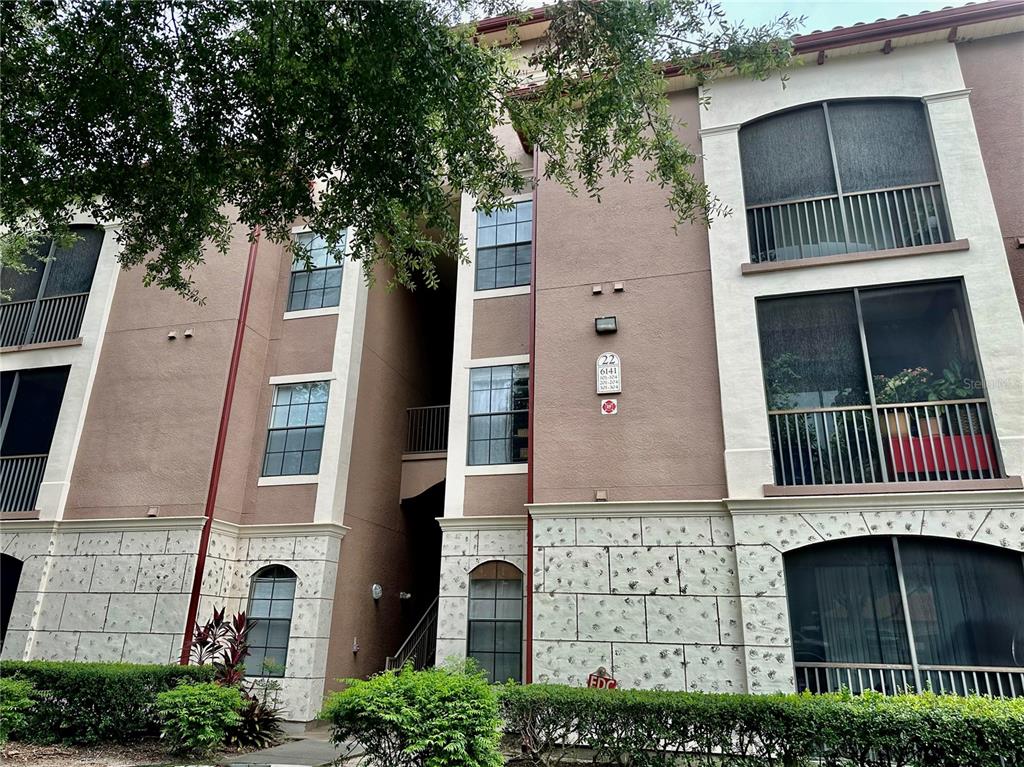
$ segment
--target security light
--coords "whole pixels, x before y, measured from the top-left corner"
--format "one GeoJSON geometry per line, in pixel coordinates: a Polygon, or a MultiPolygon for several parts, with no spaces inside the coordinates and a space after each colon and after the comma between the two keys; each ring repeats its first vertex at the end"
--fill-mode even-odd
{"type": "Polygon", "coordinates": [[[597,334],[608,334],[617,332],[617,321],[615,316],[607,316],[605,317],[599,317],[595,318],[595,330],[597,334]]]}

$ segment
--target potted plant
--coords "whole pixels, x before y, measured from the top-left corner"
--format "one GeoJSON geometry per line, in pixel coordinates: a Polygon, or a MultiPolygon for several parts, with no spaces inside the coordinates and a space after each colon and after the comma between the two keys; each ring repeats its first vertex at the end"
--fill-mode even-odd
{"type": "MultiPolygon", "coordinates": [[[[929,385],[933,375],[924,366],[915,368],[906,368],[891,376],[878,374],[873,377],[876,403],[880,405],[925,402],[930,392],[929,385]]],[[[885,409],[885,413],[889,436],[907,436],[911,434],[908,412],[895,409],[885,409]]]]}
{"type": "MultiPolygon", "coordinates": [[[[971,399],[981,391],[981,382],[973,377],[965,367],[973,369],[973,365],[965,366],[959,358],[953,358],[948,367],[944,368],[941,375],[931,382],[927,400],[934,402],[946,402],[971,399]]],[[[972,410],[969,406],[961,407],[954,405],[954,413],[950,420],[955,420],[961,435],[982,434],[982,425],[976,409],[972,410]]]]}

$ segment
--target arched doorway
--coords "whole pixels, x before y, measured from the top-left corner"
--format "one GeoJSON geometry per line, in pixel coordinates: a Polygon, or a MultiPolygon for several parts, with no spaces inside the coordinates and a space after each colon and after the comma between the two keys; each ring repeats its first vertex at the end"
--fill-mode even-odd
{"type": "Polygon", "coordinates": [[[23,564],[21,560],[6,554],[0,554],[0,646],[1,648],[5,639],[16,596],[23,564]]]}
{"type": "Polygon", "coordinates": [[[1024,554],[961,540],[924,537],[859,537],[801,548],[785,554],[786,581],[798,689],[825,692],[845,687],[856,693],[869,689],[886,692],[929,689],[960,694],[979,693],[1002,697],[1024,697],[1024,554]]]}

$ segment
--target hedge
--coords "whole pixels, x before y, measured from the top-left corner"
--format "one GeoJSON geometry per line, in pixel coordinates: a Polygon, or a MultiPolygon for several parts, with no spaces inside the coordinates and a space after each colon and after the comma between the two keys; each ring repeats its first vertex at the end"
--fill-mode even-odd
{"type": "Polygon", "coordinates": [[[126,743],[135,741],[139,736],[159,734],[159,724],[155,707],[157,694],[184,682],[207,682],[213,680],[213,666],[144,665],[113,663],[92,663],[37,661],[1,661],[0,676],[27,680],[36,687],[35,704],[26,714],[27,723],[12,733],[12,738],[43,743],[92,744],[104,742],[126,743]]]}
{"type": "Polygon", "coordinates": [[[695,767],[827,765],[869,765],[873,767],[1024,767],[1024,699],[998,700],[978,696],[964,698],[931,694],[892,696],[870,693],[863,696],[794,694],[761,695],[585,689],[551,685],[509,686],[502,689],[500,702],[509,748],[521,752],[526,764],[549,765],[566,763],[581,748],[591,752],[596,764],[626,764],[636,767],[683,765],[695,767]]]}

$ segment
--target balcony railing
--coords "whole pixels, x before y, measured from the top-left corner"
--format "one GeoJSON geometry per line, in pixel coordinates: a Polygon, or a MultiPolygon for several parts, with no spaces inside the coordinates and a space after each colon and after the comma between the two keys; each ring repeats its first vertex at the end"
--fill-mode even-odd
{"type": "Polygon", "coordinates": [[[1002,478],[986,399],[969,399],[922,403],[892,404],[768,411],[769,416],[776,484],[782,486],[860,484],[865,483],[943,481],[1002,478]]]}
{"type": "Polygon", "coordinates": [[[0,457],[0,512],[22,511],[30,511],[35,509],[38,493],[46,467],[47,454],[0,457]]]}
{"type": "Polygon", "coordinates": [[[78,338],[88,299],[90,293],[78,293],[25,301],[0,304],[0,347],[8,347],[34,343],[45,343],[78,338]]]}
{"type": "Polygon", "coordinates": [[[917,675],[910,664],[878,664],[811,662],[796,662],[795,666],[797,692],[824,693],[845,690],[858,695],[869,690],[890,695],[927,689],[937,693],[963,695],[978,694],[1001,698],[1024,697],[1024,667],[994,667],[920,664],[917,675]]]}
{"type": "Polygon", "coordinates": [[[941,187],[938,182],[850,194],[812,198],[784,203],[755,206],[746,209],[751,259],[753,263],[783,261],[860,252],[912,247],[950,242],[952,237],[943,202],[941,187]]]}
{"type": "Polygon", "coordinates": [[[432,406],[411,408],[407,409],[407,428],[406,453],[418,453],[441,452],[447,450],[449,413],[449,405],[432,406]]]}

